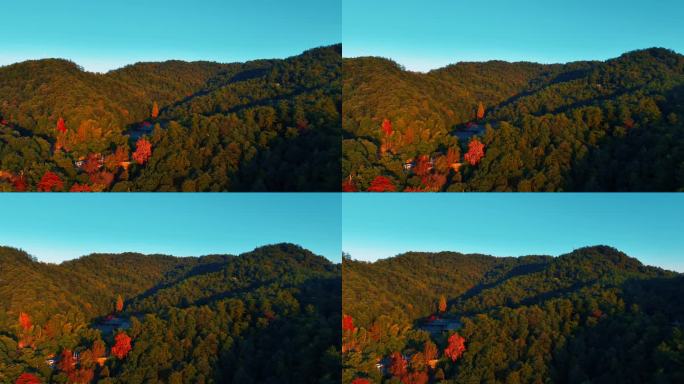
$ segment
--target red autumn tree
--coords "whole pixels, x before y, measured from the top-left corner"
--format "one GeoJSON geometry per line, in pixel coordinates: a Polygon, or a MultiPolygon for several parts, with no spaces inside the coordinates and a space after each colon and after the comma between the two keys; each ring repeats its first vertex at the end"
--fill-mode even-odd
{"type": "Polygon", "coordinates": [[[342,324],[342,330],[345,331],[352,331],[355,329],[353,319],[351,316],[347,315],[343,315],[342,324]]]}
{"type": "Polygon", "coordinates": [[[136,149],[133,154],[133,158],[137,163],[142,164],[146,163],[152,155],[152,149],[151,144],[146,138],[142,137],[137,140],[136,145],[136,149]]]}
{"type": "Polygon", "coordinates": [[[382,124],[381,127],[382,130],[385,136],[388,137],[393,134],[393,129],[391,121],[388,119],[384,119],[382,124]]]}
{"type": "Polygon", "coordinates": [[[466,349],[465,344],[465,339],[456,333],[449,337],[448,341],[448,345],[444,351],[444,355],[448,357],[453,361],[456,361],[463,353],[466,349]]]}
{"type": "Polygon", "coordinates": [[[482,103],[483,102],[479,102],[477,112],[477,119],[480,120],[484,118],[485,113],[485,109],[482,103]]]}
{"type": "Polygon", "coordinates": [[[484,156],[484,144],[480,142],[476,137],[469,142],[468,148],[468,152],[464,155],[464,159],[471,165],[477,165],[484,156]]]}
{"type": "Polygon", "coordinates": [[[429,380],[429,376],[427,372],[423,370],[424,371],[416,371],[409,373],[407,377],[401,382],[408,384],[428,384],[429,380]]]}
{"type": "Polygon", "coordinates": [[[32,326],[31,318],[30,317],[27,313],[23,312],[21,312],[19,316],[19,323],[23,330],[25,331],[29,331],[32,326]]]}
{"type": "Polygon", "coordinates": [[[50,192],[55,190],[60,191],[63,187],[63,182],[57,174],[47,170],[39,182],[37,186],[39,192],[50,192]]]}
{"type": "Polygon", "coordinates": [[[102,191],[105,188],[112,184],[114,177],[112,173],[102,170],[104,171],[97,172],[88,176],[94,188],[98,191],[102,191]]]}
{"type": "Polygon", "coordinates": [[[68,375],[69,383],[72,384],[88,384],[92,382],[94,377],[94,369],[81,368],[83,369],[72,370],[68,375]]]}
{"type": "Polygon", "coordinates": [[[116,310],[117,312],[121,312],[123,309],[124,304],[123,299],[121,295],[119,295],[117,296],[116,305],[116,310]]]}
{"type": "Polygon", "coordinates": [[[154,101],[153,104],[151,112],[151,117],[153,118],[157,118],[159,114],[159,109],[158,105],[156,101],[154,101]]]}
{"type": "Polygon", "coordinates": [[[60,355],[60,359],[57,365],[58,369],[63,372],[67,373],[68,376],[75,370],[76,360],[74,359],[72,351],[68,349],[64,349],[60,355]]]}
{"type": "Polygon", "coordinates": [[[407,362],[404,358],[400,352],[395,352],[390,357],[391,363],[390,361],[389,372],[394,376],[400,378],[404,377],[407,373],[407,362]]]}
{"type": "Polygon", "coordinates": [[[371,381],[365,378],[356,378],[350,383],[353,384],[372,384],[371,381]]]}
{"type": "Polygon", "coordinates": [[[84,184],[74,183],[70,189],[69,191],[72,192],[92,192],[92,190],[90,186],[86,184],[84,184]]]}
{"type": "Polygon", "coordinates": [[[429,156],[425,155],[418,156],[418,160],[414,168],[414,173],[418,176],[424,176],[429,172],[431,168],[431,164],[429,156]]]}
{"type": "Polygon", "coordinates": [[[358,190],[354,182],[350,178],[343,181],[342,186],[342,191],[345,192],[357,192],[358,190]]]}
{"type": "Polygon", "coordinates": [[[371,183],[367,191],[370,192],[392,192],[396,191],[396,188],[390,179],[384,176],[377,176],[371,183]]]}
{"type": "Polygon", "coordinates": [[[64,119],[61,116],[58,120],[56,128],[58,132],[63,133],[65,133],[67,130],[64,119]]]}
{"type": "Polygon", "coordinates": [[[39,378],[32,374],[28,373],[22,373],[17,379],[14,384],[41,384],[41,380],[39,378]]]}
{"type": "Polygon", "coordinates": [[[19,175],[12,178],[12,183],[15,191],[18,192],[25,192],[27,189],[27,184],[24,175],[19,175]]]}
{"type": "Polygon", "coordinates": [[[438,192],[443,187],[447,180],[446,175],[442,174],[429,174],[421,178],[421,181],[424,186],[424,192],[438,192]]]}
{"type": "Polygon", "coordinates": [[[121,332],[115,336],[115,345],[111,349],[111,354],[120,359],[125,358],[128,353],[132,349],[131,344],[131,339],[125,332],[121,332]]]}
{"type": "Polygon", "coordinates": [[[88,174],[92,174],[98,171],[101,165],[100,162],[100,155],[93,153],[89,153],[87,156],[83,166],[83,170],[88,174]]]}

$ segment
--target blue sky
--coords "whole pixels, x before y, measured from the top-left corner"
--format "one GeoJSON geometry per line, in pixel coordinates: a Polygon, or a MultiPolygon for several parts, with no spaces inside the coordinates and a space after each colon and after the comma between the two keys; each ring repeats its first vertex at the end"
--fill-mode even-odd
{"type": "Polygon", "coordinates": [[[314,194],[302,193],[290,194],[232,193],[170,194],[166,193],[88,194],[55,194],[0,194],[0,244],[22,248],[42,261],[55,262],[74,258],[94,252],[114,252],[133,251],[145,253],[163,253],[178,256],[196,256],[213,253],[238,254],[262,245],[283,242],[295,243],[332,260],[339,261],[341,252],[340,208],[341,200],[339,194],[314,194]]]}
{"type": "Polygon", "coordinates": [[[343,20],[342,29],[345,57],[380,56],[392,58],[409,69],[424,71],[460,61],[481,61],[493,59],[512,61],[563,62],[577,60],[613,58],[629,50],[660,46],[684,53],[684,1],[676,0],[647,1],[643,0],[450,0],[343,0],[343,20]]]}
{"type": "Polygon", "coordinates": [[[2,4],[2,20],[0,24],[0,65],[31,59],[54,57],[70,59],[91,71],[104,71],[139,61],[158,61],[167,59],[206,60],[225,62],[243,61],[251,59],[285,57],[295,55],[309,48],[341,42],[341,0],[202,0],[188,1],[182,0],[4,0],[2,4]]]}
{"type": "Polygon", "coordinates": [[[665,194],[608,193],[586,194],[553,193],[519,194],[478,193],[456,194],[343,194],[342,249],[356,259],[371,261],[409,251],[452,251],[489,254],[497,256],[516,256],[534,254],[561,255],[579,247],[603,244],[613,246],[646,264],[684,272],[684,237],[682,233],[682,219],[684,215],[684,194],[665,194]]]}

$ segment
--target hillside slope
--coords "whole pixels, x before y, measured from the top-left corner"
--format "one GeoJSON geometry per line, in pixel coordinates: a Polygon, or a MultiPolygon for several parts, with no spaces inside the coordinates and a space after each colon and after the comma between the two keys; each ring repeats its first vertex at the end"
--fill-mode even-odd
{"type": "Polygon", "coordinates": [[[218,255],[179,258],[161,255],[121,254],[94,254],[57,265],[37,262],[24,252],[9,248],[0,248],[0,382],[13,382],[20,374],[29,372],[48,382],[74,381],[74,375],[84,375],[105,383],[127,383],[154,380],[216,383],[221,382],[339,382],[339,361],[341,289],[340,267],[294,244],[277,244],[258,248],[240,256],[218,255]],[[98,365],[88,358],[78,359],[72,370],[59,366],[53,369],[45,361],[51,356],[74,352],[90,357],[97,352],[97,343],[113,346],[115,334],[125,333],[131,338],[132,349],[121,357],[114,357],[114,348],[104,350],[105,363],[98,365]],[[114,304],[119,294],[124,298],[123,311],[117,311],[114,304]]]}
{"type": "Polygon", "coordinates": [[[451,382],[643,382],[656,381],[675,382],[684,377],[682,341],[684,313],[681,309],[684,280],[680,274],[642,265],[639,261],[609,247],[597,246],[578,249],[560,257],[536,256],[507,258],[451,253],[410,253],[372,263],[345,260],[343,264],[343,310],[346,326],[343,336],[344,366],[343,383],[359,377],[366,377],[376,382],[390,382],[391,378],[447,380],[451,382]],[[449,345],[461,340],[465,349],[450,357],[449,345]],[[375,368],[375,363],[397,352],[383,371],[375,368]],[[442,294],[448,302],[444,313],[438,309],[437,302],[442,294]],[[403,360],[407,366],[404,371],[391,370],[403,360]],[[432,332],[444,322],[452,326],[432,332]],[[435,359],[432,369],[426,366],[429,359],[435,359]],[[436,346],[436,353],[430,352],[430,345],[436,346]]]}
{"type": "Polygon", "coordinates": [[[0,187],[4,190],[40,189],[45,172],[54,172],[62,183],[50,185],[52,190],[68,190],[73,187],[97,190],[174,190],[197,191],[250,190],[336,190],[339,177],[341,91],[341,45],[313,49],[291,58],[224,64],[205,62],[170,61],[159,63],[139,63],[103,74],[85,72],[74,63],[57,59],[29,61],[0,68],[0,187]],[[151,144],[151,154],[139,150],[141,136],[151,144]]]}
{"type": "Polygon", "coordinates": [[[460,63],[425,73],[408,72],[389,60],[374,58],[345,59],[343,134],[343,178],[353,183],[348,189],[366,190],[377,176],[387,177],[398,190],[481,191],[602,191],[625,190],[672,191],[684,188],[684,131],[683,122],[684,56],[661,47],[627,53],[612,60],[548,65],[493,61],[482,63],[460,63]],[[481,152],[468,145],[475,139],[484,146],[481,152]],[[380,128],[386,120],[392,125],[389,131],[380,128]],[[424,155],[427,166],[421,168],[420,163],[424,155]],[[413,166],[408,170],[403,166],[407,162],[413,166]]]}

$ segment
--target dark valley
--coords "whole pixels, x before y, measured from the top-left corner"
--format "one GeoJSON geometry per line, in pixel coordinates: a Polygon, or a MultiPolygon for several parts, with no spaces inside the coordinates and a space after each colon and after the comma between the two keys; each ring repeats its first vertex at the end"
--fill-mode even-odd
{"type": "Polygon", "coordinates": [[[425,73],[410,72],[388,59],[369,57],[344,59],[344,86],[342,186],[345,191],[676,191],[684,189],[684,56],[667,49],[654,48],[630,52],[608,61],[585,61],[547,65],[524,62],[511,63],[499,61],[459,63],[425,73]]]}

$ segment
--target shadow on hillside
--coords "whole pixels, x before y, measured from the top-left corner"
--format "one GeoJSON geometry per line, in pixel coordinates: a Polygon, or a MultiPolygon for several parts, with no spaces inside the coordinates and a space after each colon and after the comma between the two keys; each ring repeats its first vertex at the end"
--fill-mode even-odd
{"type": "Polygon", "coordinates": [[[339,127],[323,127],[302,129],[297,136],[288,139],[281,135],[270,141],[265,149],[260,150],[253,158],[246,162],[241,161],[237,171],[229,175],[230,180],[237,180],[234,191],[325,191],[334,192],[340,190],[341,170],[341,135],[339,127]]]}
{"type": "Polygon", "coordinates": [[[456,299],[452,300],[447,304],[451,305],[459,301],[473,297],[477,295],[483,291],[497,286],[512,278],[528,274],[539,272],[545,269],[549,264],[551,260],[542,262],[522,265],[516,266],[511,269],[502,276],[491,283],[480,284],[472,288],[456,299]]]}
{"type": "Polygon", "coordinates": [[[182,266],[176,268],[176,270],[169,271],[164,278],[165,282],[159,284],[136,296],[133,300],[143,299],[151,296],[160,290],[171,287],[181,281],[191,277],[210,273],[217,272],[224,268],[229,257],[236,257],[234,256],[228,256],[221,255],[217,256],[210,256],[220,258],[220,260],[204,264],[200,264],[193,267],[186,271],[184,271],[182,266]]]}
{"type": "MultiPolygon", "coordinates": [[[[681,163],[684,159],[682,144],[684,140],[684,125],[681,121],[674,125],[666,121],[666,117],[671,111],[663,109],[661,122],[629,129],[624,136],[607,136],[603,139],[585,155],[575,159],[568,171],[563,175],[564,183],[563,189],[567,191],[676,191],[684,186],[680,168],[681,163]]],[[[674,105],[677,110],[684,106],[684,86],[678,86],[666,93],[667,105],[674,105]]]]}
{"type": "Polygon", "coordinates": [[[598,316],[589,315],[580,321],[581,326],[554,349],[551,365],[553,382],[560,383],[593,382],[680,382],[684,375],[684,368],[681,364],[681,351],[670,350],[670,355],[666,343],[674,344],[678,342],[674,338],[683,331],[684,313],[684,275],[670,278],[655,278],[643,280],[628,280],[622,286],[625,309],[612,313],[605,310],[598,316]]]}

